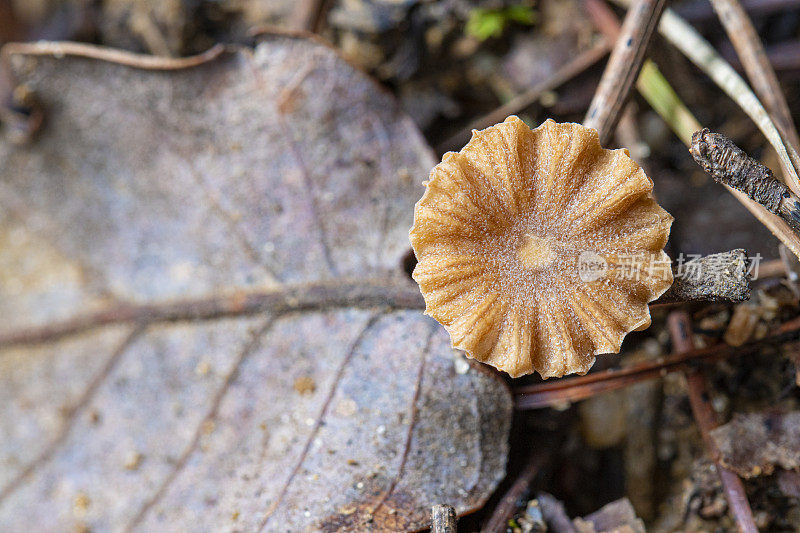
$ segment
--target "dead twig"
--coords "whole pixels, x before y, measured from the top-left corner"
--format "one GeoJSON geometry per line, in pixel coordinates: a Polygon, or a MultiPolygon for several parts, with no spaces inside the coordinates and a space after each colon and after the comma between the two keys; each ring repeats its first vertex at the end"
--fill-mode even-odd
{"type": "Polygon", "coordinates": [[[107,61],[135,68],[151,70],[176,70],[200,65],[213,60],[225,52],[225,45],[218,44],[198,55],[181,58],[176,58],[137,54],[107,47],[73,42],[55,42],[42,41],[26,43],[7,43],[0,50],[0,119],[6,128],[6,137],[15,144],[25,144],[36,134],[43,120],[43,114],[29,90],[25,87],[18,84],[10,63],[11,56],[18,55],[63,57],[74,56],[107,61]]]}
{"type": "MultiPolygon", "coordinates": [[[[743,533],[757,533],[758,529],[755,524],[752,512],[747,499],[743,483],[739,477],[732,471],[723,466],[720,461],[720,452],[712,438],[710,432],[719,425],[716,414],[710,403],[706,382],[702,373],[697,369],[691,369],[686,372],[686,377],[688,385],[688,394],[693,414],[701,433],[707,451],[716,465],[728,502],[730,510],[736,521],[739,531],[743,533]]],[[[675,311],[668,317],[668,326],[675,351],[679,354],[689,352],[694,349],[690,320],[686,311],[675,311]]]]}
{"type": "Polygon", "coordinates": [[[494,510],[490,518],[482,529],[482,533],[504,533],[508,527],[508,522],[513,516],[517,508],[519,500],[525,495],[534,479],[539,472],[545,461],[545,455],[541,453],[535,453],[528,461],[521,471],[512,485],[497,505],[494,510]]]}
{"type": "Polygon", "coordinates": [[[628,11],[615,46],[584,120],[584,125],[597,130],[602,144],[607,144],[619,118],[623,107],[636,80],[645,57],[646,50],[664,8],[665,0],[637,0],[634,6],[628,11]]]}
{"type": "Polygon", "coordinates": [[[742,192],[771,212],[781,217],[796,233],[800,234],[800,199],[785,185],[777,179],[769,168],[749,156],[724,135],[710,132],[708,127],[693,133],[690,151],[696,162],[718,182],[731,187],[742,192]]]}
{"type": "MultiPolygon", "coordinates": [[[[800,191],[798,178],[779,132],[771,121],[767,112],[744,81],[695,30],[667,8],[664,13],[658,30],[685,55],[712,78],[751,118],[762,131],[778,153],[787,183],[794,190],[800,191]]],[[[644,65],[637,86],[639,91],[685,143],[690,146],[692,133],[703,128],[652,63],[648,61],[644,65]]],[[[794,253],[800,257],[800,237],[779,217],[771,213],[739,191],[726,186],[730,193],[794,253]]],[[[614,0],[617,4],[628,5],[630,0],[614,0]]]]}
{"type": "Polygon", "coordinates": [[[727,252],[709,255],[692,260],[674,268],[675,280],[670,288],[656,301],[654,305],[698,301],[716,301],[739,302],[748,300],[750,296],[749,268],[747,254],[744,248],[727,252]]]}
{"type": "Polygon", "coordinates": [[[604,39],[580,54],[559,68],[553,75],[487,114],[471,122],[468,126],[438,145],[436,149],[440,154],[451,150],[458,150],[468,141],[473,130],[486,128],[504,120],[507,116],[519,113],[534,104],[545,92],[555,89],[581,73],[596,63],[606,55],[610,48],[609,42],[604,39]]]}
{"type": "Polygon", "coordinates": [[[282,314],[294,311],[343,307],[399,309],[424,309],[425,304],[418,288],[410,283],[397,285],[385,280],[372,280],[362,279],[287,285],[271,289],[243,290],[223,295],[148,304],[117,303],[103,309],[39,327],[25,328],[15,331],[0,332],[0,348],[20,345],[54,341],[67,336],[107,325],[124,323],[147,324],[162,322],[205,320],[229,316],[244,316],[262,313],[282,314]]]}
{"type": "Polygon", "coordinates": [[[748,15],[738,0],[710,0],[739,57],[753,89],[762,102],[788,148],[788,152],[796,171],[800,171],[800,141],[789,108],[774,70],[768,59],[763,45],[748,15]]]}
{"type": "Polygon", "coordinates": [[[431,533],[456,533],[457,529],[457,525],[455,509],[449,505],[434,505],[431,509],[431,533]]]}
{"type": "Polygon", "coordinates": [[[781,325],[768,336],[760,340],[737,347],[722,344],[700,349],[695,349],[650,361],[643,361],[627,367],[611,369],[595,372],[582,376],[544,382],[514,389],[516,409],[537,409],[567,402],[574,402],[651,379],[662,377],[671,372],[688,369],[690,365],[707,364],[714,361],[758,353],[766,346],[780,344],[800,338],[800,318],[781,325]]]}
{"type": "Polygon", "coordinates": [[[102,60],[139,69],[152,70],[177,70],[200,65],[219,57],[225,51],[225,46],[221,44],[215,45],[206,51],[193,56],[176,58],[139,54],[102,46],[73,42],[59,42],[42,41],[27,43],[9,43],[3,46],[0,52],[4,59],[14,55],[26,55],[39,56],[46,55],[55,57],[72,56],[102,60]]]}
{"type": "Polygon", "coordinates": [[[582,0],[585,10],[593,24],[610,42],[616,43],[620,37],[621,27],[619,21],[616,15],[605,2],[605,0],[582,0]]]}

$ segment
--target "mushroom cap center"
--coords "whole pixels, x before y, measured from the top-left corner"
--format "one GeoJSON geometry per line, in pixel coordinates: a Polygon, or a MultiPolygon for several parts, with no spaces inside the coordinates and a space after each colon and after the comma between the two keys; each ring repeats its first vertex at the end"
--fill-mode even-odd
{"type": "Polygon", "coordinates": [[[520,262],[526,269],[537,270],[547,267],[553,263],[557,257],[555,251],[548,240],[537,235],[526,233],[523,237],[517,251],[517,257],[520,262]]]}

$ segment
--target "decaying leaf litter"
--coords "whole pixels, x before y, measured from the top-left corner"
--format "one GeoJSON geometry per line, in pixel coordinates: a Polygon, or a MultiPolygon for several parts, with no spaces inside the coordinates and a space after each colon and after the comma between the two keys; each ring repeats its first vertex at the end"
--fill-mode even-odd
{"type": "Polygon", "coordinates": [[[98,530],[181,530],[200,520],[209,529],[280,530],[365,528],[425,528],[429,500],[461,501],[460,513],[480,506],[503,476],[511,405],[505,384],[489,374],[459,363],[446,338],[430,319],[379,296],[411,285],[401,266],[417,184],[409,178],[432,166],[430,153],[408,117],[365,76],[352,70],[329,48],[302,38],[273,36],[253,49],[232,47],[220,57],[198,67],[161,74],[85,58],[18,55],[11,60],[48,112],[47,124],[29,150],[4,145],[2,187],[4,250],[3,338],[38,329],[122,302],[152,310],[181,301],[180,311],[166,320],[120,320],[27,343],[24,333],[3,349],[3,482],[0,521],[11,530],[86,526],[98,530]],[[318,295],[301,308],[240,310],[249,297],[299,289],[318,295]],[[349,278],[374,285],[378,299],[365,306],[342,304],[334,289],[349,278]],[[308,98],[317,86],[334,96],[328,100],[308,98]]]}
{"type": "MultiPolygon", "coordinates": [[[[581,123],[602,69],[602,62],[560,88],[547,80],[573,57],[587,53],[577,64],[591,65],[600,50],[595,21],[583,10],[584,2],[540,2],[533,6],[538,19],[531,25],[511,21],[499,36],[480,42],[462,32],[474,6],[428,4],[414,13],[412,4],[384,9],[367,4],[300,7],[321,10],[312,17],[314,28],[394,90],[434,146],[442,143],[463,124],[490,110],[509,96],[536,86],[539,81],[557,92],[544,92],[541,101],[548,106],[514,111],[534,125],[548,117],[581,123]]],[[[677,373],[664,379],[626,386],[611,399],[594,395],[577,410],[526,412],[515,417],[507,479],[480,513],[460,519],[460,528],[469,531],[487,523],[497,500],[520,473],[533,443],[545,457],[528,487],[552,492],[568,505],[561,518],[587,515],[626,493],[651,529],[691,531],[714,526],[734,530],[712,463],[700,461],[703,451],[685,401],[685,386],[677,373]]],[[[780,275],[755,284],[751,303],[736,306],[707,304],[690,308],[701,351],[723,339],[742,339],[745,350],[731,350],[729,355],[746,354],[709,367],[711,403],[725,421],[735,412],[760,411],[775,404],[785,413],[795,409],[794,362],[791,345],[783,345],[796,313],[791,284],[782,284],[780,275]],[[767,344],[747,345],[758,338],[773,339],[767,344]]],[[[743,247],[766,258],[778,258],[774,238],[704,176],[643,100],[635,100],[623,116],[613,145],[628,147],[655,180],[657,198],[676,218],[668,253],[712,253],[743,247]]],[[[757,156],[763,141],[739,111],[663,45],[648,49],[663,73],[705,125],[732,137],[749,154],[757,156]]],[[[248,317],[267,316],[262,307],[278,309],[282,317],[309,311],[302,307],[321,294],[341,306],[372,309],[388,299],[399,307],[418,307],[400,285],[390,284],[390,290],[358,299],[331,292],[343,279],[317,283],[311,292],[292,292],[275,299],[270,287],[259,286],[255,297],[238,300],[232,292],[216,308],[199,292],[194,295],[206,305],[198,315],[213,323],[219,310],[246,310],[248,317]]],[[[745,483],[755,518],[762,529],[791,530],[795,514],[790,479],[779,470],[774,476],[753,478],[745,483]]],[[[131,15],[148,11],[142,8],[118,10],[124,17],[107,17],[101,42],[144,52],[164,53],[156,44],[169,16],[198,21],[210,14],[186,9],[152,13],[149,31],[131,24],[131,15]]],[[[171,54],[187,55],[208,49],[215,41],[213,33],[244,42],[244,28],[255,22],[276,22],[252,8],[241,20],[232,9],[202,30],[173,31],[171,54]]],[[[634,370],[648,368],[671,351],[663,321],[667,310],[654,310],[654,327],[625,341],[621,362],[634,370]]],[[[780,2],[751,11],[767,44],[768,57],[781,59],[770,47],[791,35],[791,24],[775,25],[788,14],[780,2]]],[[[713,13],[698,2],[674,3],[673,7],[716,45],[722,43],[721,33],[713,26],[713,13]]],[[[97,507],[89,492],[80,492],[68,504],[74,517],[97,507]]],[[[133,473],[147,464],[147,455],[130,449],[119,462],[133,473]]],[[[516,525],[524,530],[536,523],[532,505],[518,507],[516,525]]],[[[138,309],[112,305],[112,318],[143,316],[138,309]]],[[[75,38],[79,30],[56,23],[54,39],[75,38]]],[[[292,393],[321,387],[316,380],[293,380],[292,393]]],[[[158,316],[172,324],[188,298],[158,316]]],[[[212,374],[214,366],[202,360],[190,370],[199,376],[212,374]]],[[[418,198],[426,170],[422,169],[409,179],[418,198]]],[[[297,25],[302,9],[282,11],[290,25],[297,25]]],[[[70,303],[44,299],[40,305],[70,310],[70,303]]],[[[396,273],[406,249],[384,264],[396,273]]],[[[102,283],[90,293],[114,304],[102,283]]],[[[793,66],[784,64],[778,79],[791,79],[793,66]]],[[[545,521],[552,531],[567,522],[552,517],[545,521]]],[[[239,284],[238,278],[211,285],[216,289],[239,284]]],[[[37,260],[47,264],[55,256],[45,249],[37,260]]],[[[595,370],[615,364],[615,359],[601,358],[595,370]]],[[[219,190],[216,201],[222,213],[227,196],[219,190]]],[[[767,154],[766,164],[777,173],[781,166],[767,154]]],[[[287,90],[284,107],[293,105],[295,92],[287,90]]],[[[796,109],[796,95],[787,90],[790,109],[796,109]]],[[[82,275],[74,273],[70,286],[81,286],[82,275]]],[[[327,523],[346,528],[354,523],[345,521],[327,523]]],[[[361,508],[348,515],[360,520],[361,508]]],[[[241,520],[245,510],[229,516],[241,520]]],[[[137,303],[151,302],[150,293],[137,303]]],[[[259,283],[245,280],[248,289],[259,283]]],[[[96,312],[82,304],[81,311],[96,312]]],[[[40,134],[48,134],[46,121],[40,134]]]]}

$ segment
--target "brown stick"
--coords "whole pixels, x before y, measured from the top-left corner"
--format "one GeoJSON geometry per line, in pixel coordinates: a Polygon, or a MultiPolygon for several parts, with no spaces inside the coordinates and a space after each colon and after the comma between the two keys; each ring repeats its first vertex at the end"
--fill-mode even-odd
{"type": "Polygon", "coordinates": [[[457,529],[456,515],[455,510],[451,505],[434,505],[431,509],[431,533],[456,533],[457,529]]]}
{"type": "Polygon", "coordinates": [[[539,472],[544,462],[545,458],[540,452],[531,457],[515,481],[497,505],[494,510],[490,518],[482,529],[482,533],[502,533],[506,531],[508,527],[508,521],[512,518],[517,508],[519,500],[525,495],[534,479],[539,472]]]}
{"type": "Polygon", "coordinates": [[[771,212],[781,217],[796,233],[800,234],[800,199],[785,185],[775,178],[771,170],[756,160],[750,157],[729,139],[723,135],[704,128],[693,134],[690,151],[696,162],[718,182],[727,185],[744,193],[771,212]]]}
{"type": "Polygon", "coordinates": [[[643,62],[646,50],[665,5],[665,0],[638,0],[628,11],[617,41],[584,121],[584,125],[597,130],[602,144],[607,144],[619,118],[623,107],[637,78],[643,62]]]}
{"type": "Polygon", "coordinates": [[[586,12],[596,29],[608,39],[614,43],[618,42],[621,30],[621,26],[616,14],[611,9],[606,2],[606,0],[583,0],[584,7],[586,12]]]}
{"type": "Polygon", "coordinates": [[[487,114],[473,121],[469,125],[438,145],[436,149],[439,154],[452,150],[458,150],[468,141],[473,130],[486,128],[504,120],[508,116],[518,113],[534,104],[541,97],[542,93],[555,89],[584,71],[604,57],[608,53],[610,46],[607,40],[603,40],[577,56],[558,69],[553,75],[487,114]]]}
{"type": "Polygon", "coordinates": [[[800,141],[786,100],[775,72],[767,57],[764,47],[747,13],[738,0],[710,0],[739,57],[750,82],[755,92],[761,100],[789,150],[787,150],[796,170],[800,171],[800,141]]]}
{"type": "Polygon", "coordinates": [[[687,369],[689,365],[704,364],[714,361],[757,353],[767,345],[779,344],[800,338],[800,318],[783,324],[764,339],[738,347],[720,344],[706,348],[693,350],[650,361],[644,361],[625,368],[616,368],[595,372],[582,376],[556,380],[515,388],[516,409],[535,409],[547,407],[560,403],[579,401],[598,394],[622,388],[647,380],[662,377],[668,373],[687,369]]]}
{"type": "MultiPolygon", "coordinates": [[[[741,479],[732,471],[723,466],[720,461],[720,452],[709,433],[718,425],[717,417],[709,401],[706,382],[702,373],[696,369],[692,369],[686,372],[689,399],[695,420],[700,430],[706,448],[711,458],[715,463],[728,501],[729,507],[735,519],[741,533],[759,533],[754,520],[741,479]]],[[[674,348],[677,353],[687,353],[694,349],[691,325],[688,315],[685,311],[674,311],[668,318],[669,329],[674,348]]]]}

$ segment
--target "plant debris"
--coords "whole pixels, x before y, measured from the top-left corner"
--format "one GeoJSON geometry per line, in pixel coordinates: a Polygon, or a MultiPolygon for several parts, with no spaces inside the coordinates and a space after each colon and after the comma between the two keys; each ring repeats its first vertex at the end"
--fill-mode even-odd
{"type": "Polygon", "coordinates": [[[735,414],[731,421],[713,431],[712,436],[720,450],[722,462],[742,477],[749,478],[773,473],[776,467],[788,470],[800,468],[800,412],[779,413],[773,412],[760,412],[762,413],[735,414]]]}

